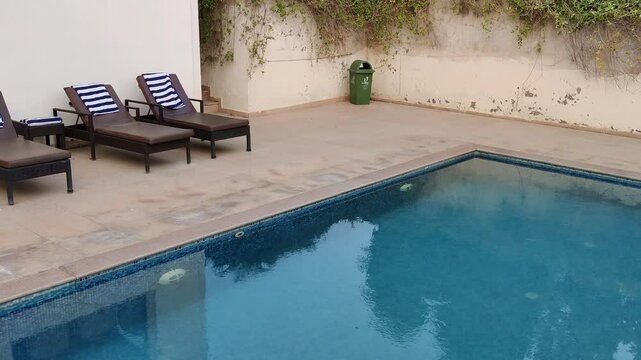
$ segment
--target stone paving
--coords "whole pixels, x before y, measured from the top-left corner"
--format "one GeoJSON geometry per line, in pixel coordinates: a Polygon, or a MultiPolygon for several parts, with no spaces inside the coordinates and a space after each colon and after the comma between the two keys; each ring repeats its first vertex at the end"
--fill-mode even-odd
{"type": "MultiPolygon", "coordinates": [[[[151,174],[145,174],[142,157],[106,147],[98,147],[98,161],[89,161],[89,147],[73,148],[74,194],[66,194],[64,174],[17,183],[15,195],[16,205],[10,207],[0,200],[0,300],[3,290],[23,280],[38,277],[44,282],[54,269],[64,269],[66,265],[143,243],[153,247],[153,239],[176,235],[197,225],[351,179],[428,155],[471,144],[476,144],[616,170],[630,174],[641,174],[641,139],[610,135],[531,123],[377,102],[367,106],[355,106],[341,102],[310,108],[255,117],[251,121],[254,152],[244,152],[244,138],[218,142],[218,159],[210,160],[208,144],[193,139],[192,165],[184,162],[184,151],[178,150],[152,155],[151,174]]],[[[0,184],[0,193],[4,194],[4,187],[0,184]]]]}

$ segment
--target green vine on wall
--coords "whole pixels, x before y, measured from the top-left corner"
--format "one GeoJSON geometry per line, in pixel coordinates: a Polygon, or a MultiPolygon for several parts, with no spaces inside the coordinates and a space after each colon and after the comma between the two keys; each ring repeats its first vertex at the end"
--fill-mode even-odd
{"type": "MultiPolygon", "coordinates": [[[[271,14],[285,20],[291,16],[309,16],[315,22],[321,41],[320,52],[329,52],[342,44],[344,40],[355,33],[362,34],[370,45],[378,46],[386,52],[399,41],[402,31],[408,31],[414,35],[420,36],[428,34],[431,28],[430,13],[434,0],[217,0],[199,0],[200,14],[201,42],[204,62],[224,63],[233,60],[233,39],[237,19],[241,16],[244,22],[240,30],[250,55],[252,70],[265,62],[264,53],[273,28],[268,19],[271,14]]],[[[492,17],[502,14],[509,14],[516,22],[516,40],[520,45],[535,30],[551,25],[562,35],[568,38],[574,59],[581,68],[601,73],[639,74],[641,70],[641,0],[453,0],[452,10],[457,14],[478,16],[483,19],[483,28],[491,32],[492,17]]]]}
{"type": "Polygon", "coordinates": [[[199,20],[201,55],[201,61],[204,63],[223,63],[233,61],[233,50],[231,49],[233,38],[234,23],[232,19],[225,10],[227,3],[225,0],[199,0],[199,20]]]}
{"type": "MultiPolygon", "coordinates": [[[[636,75],[641,73],[641,0],[457,0],[456,7],[463,13],[471,12],[480,17],[487,18],[498,12],[506,12],[516,20],[517,26],[515,30],[517,43],[521,46],[532,31],[551,24],[562,35],[567,37],[573,59],[578,66],[590,73],[613,76],[627,74],[636,75]]],[[[539,44],[537,50],[541,51],[539,44]]]]}
{"type": "Polygon", "coordinates": [[[324,45],[331,46],[340,44],[347,35],[356,32],[363,34],[370,43],[387,49],[398,37],[401,30],[405,29],[416,35],[423,35],[427,33],[430,26],[429,15],[430,1],[424,0],[356,0],[349,1],[343,0],[334,1],[320,0],[276,0],[276,8],[287,10],[279,13],[283,17],[302,9],[306,10],[311,15],[315,22],[324,45]]]}
{"type": "Polygon", "coordinates": [[[271,33],[273,29],[272,23],[268,21],[268,16],[272,11],[264,0],[199,0],[199,17],[201,52],[201,62],[206,63],[215,63],[221,65],[234,60],[234,48],[236,31],[238,31],[240,38],[244,43],[248,52],[250,61],[247,71],[251,77],[255,69],[263,65],[265,61],[264,54],[268,41],[272,39],[271,33]],[[241,23],[237,24],[237,19],[242,19],[241,23]]]}
{"type": "Polygon", "coordinates": [[[271,7],[267,5],[268,1],[262,0],[199,0],[199,18],[201,32],[200,36],[203,62],[222,63],[233,60],[232,39],[236,27],[235,21],[241,17],[243,22],[240,36],[244,39],[250,53],[250,57],[256,65],[260,65],[265,61],[262,57],[267,42],[271,37],[272,26],[265,21],[268,17],[267,10],[283,19],[293,15],[311,16],[317,27],[322,43],[318,50],[322,52],[329,52],[344,41],[346,37],[356,32],[364,35],[370,44],[379,45],[388,50],[403,28],[417,35],[427,34],[430,24],[428,17],[430,1],[422,0],[378,0],[352,1],[340,0],[336,1],[320,0],[274,0],[271,7]]]}

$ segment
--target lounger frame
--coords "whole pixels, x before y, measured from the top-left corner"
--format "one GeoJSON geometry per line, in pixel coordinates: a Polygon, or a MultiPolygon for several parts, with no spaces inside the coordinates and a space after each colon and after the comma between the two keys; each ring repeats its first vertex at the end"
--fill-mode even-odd
{"type": "Polygon", "coordinates": [[[71,163],[70,158],[56,161],[37,164],[13,168],[4,168],[0,167],[0,179],[4,180],[6,184],[6,192],[9,205],[14,205],[14,195],[13,193],[14,183],[18,181],[40,177],[62,173],[66,173],[67,192],[72,194],[73,190],[71,163]]]}
{"type": "MultiPolygon", "coordinates": [[[[52,160],[40,162],[28,165],[11,167],[8,164],[7,167],[0,167],[0,180],[6,184],[6,192],[9,205],[14,205],[14,184],[19,181],[40,177],[62,173],[66,173],[67,190],[68,194],[73,192],[72,174],[70,154],[65,158],[55,157],[57,160],[52,160]]],[[[4,126],[0,128],[0,141],[8,140],[13,141],[17,140],[18,136],[16,132],[15,123],[11,118],[4,99],[2,92],[0,92],[0,115],[4,118],[5,122],[4,126]]],[[[52,152],[57,152],[61,150],[51,148],[52,152]]],[[[27,139],[22,141],[29,142],[27,139]]],[[[37,146],[46,146],[38,144],[37,146]]]]}
{"type": "MultiPolygon", "coordinates": [[[[150,173],[150,154],[181,148],[185,147],[187,164],[191,164],[191,144],[189,138],[153,144],[147,144],[143,142],[135,141],[97,132],[94,130],[92,114],[67,109],[53,108],[53,115],[57,117],[59,112],[74,114],[80,117],[86,117],[89,126],[84,125],[75,125],[65,127],[65,136],[90,142],[91,152],[91,160],[96,160],[96,144],[104,145],[141,154],[144,156],[145,166],[146,173],[150,173]]],[[[139,116],[139,109],[127,106],[129,110],[134,109],[139,116]]]]}

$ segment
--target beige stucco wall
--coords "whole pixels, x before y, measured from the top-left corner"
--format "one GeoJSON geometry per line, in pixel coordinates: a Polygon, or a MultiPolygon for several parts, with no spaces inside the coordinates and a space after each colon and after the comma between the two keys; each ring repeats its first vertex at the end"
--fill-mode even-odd
{"type": "Polygon", "coordinates": [[[252,68],[246,40],[242,35],[247,20],[237,8],[233,7],[227,9],[235,20],[231,50],[234,55],[234,60],[223,65],[215,64],[204,64],[202,68],[203,84],[210,86],[214,97],[221,98],[223,108],[244,113],[253,113],[348,96],[347,69],[353,60],[365,57],[367,52],[366,42],[357,37],[352,37],[332,56],[319,54],[317,50],[319,45],[317,30],[314,22],[303,16],[291,16],[283,19],[267,10],[267,23],[272,24],[272,28],[262,28],[256,30],[264,36],[271,37],[266,46],[263,57],[265,64],[252,68]]]}
{"type": "Polygon", "coordinates": [[[248,89],[249,83],[249,79],[247,71],[249,64],[249,54],[242,38],[241,35],[245,19],[238,11],[237,7],[231,6],[225,9],[230,17],[235,19],[231,33],[231,38],[229,51],[233,54],[233,61],[220,64],[203,64],[202,68],[202,84],[210,86],[211,92],[211,96],[221,99],[222,103],[222,107],[236,111],[243,112],[247,112],[249,97],[248,89]]]}
{"type": "Polygon", "coordinates": [[[300,16],[296,17],[288,17],[285,21],[272,15],[274,39],[268,42],[265,53],[265,64],[254,72],[249,82],[249,105],[248,109],[249,113],[278,108],[283,108],[313,102],[348,96],[348,74],[347,69],[354,60],[365,57],[367,50],[365,41],[356,37],[349,38],[331,57],[315,50],[320,46],[316,27],[314,22],[300,16]]]}
{"type": "Polygon", "coordinates": [[[376,65],[387,60],[393,70],[379,66],[375,75],[373,91],[375,97],[391,100],[533,120],[540,120],[628,132],[641,132],[641,77],[606,78],[589,75],[572,62],[567,40],[552,29],[534,33],[519,48],[514,31],[515,25],[506,17],[496,19],[488,31],[483,29],[482,20],[473,16],[458,16],[442,4],[434,9],[433,31],[429,39],[405,39],[394,51],[398,50],[398,55],[392,58],[374,50],[370,50],[370,57],[376,65]],[[540,42],[542,51],[535,50],[540,42]]]}
{"type": "Polygon", "coordinates": [[[0,89],[4,95],[14,119],[50,115],[52,106],[64,107],[68,102],[62,90],[63,86],[88,83],[111,83],[122,98],[142,99],[134,78],[142,72],[164,71],[177,73],[189,94],[200,98],[200,65],[198,33],[197,0],[55,0],[3,0],[0,5],[0,89]]]}
{"type": "Polygon", "coordinates": [[[430,35],[419,39],[406,37],[391,52],[394,56],[386,55],[355,37],[337,52],[341,57],[318,60],[314,48],[318,41],[313,22],[299,17],[288,17],[285,21],[272,17],[274,27],[265,52],[266,63],[249,77],[246,71],[248,63],[247,47],[237,34],[241,32],[237,24],[234,53],[235,61],[222,67],[204,64],[203,71],[208,74],[205,84],[210,85],[215,96],[222,97],[225,108],[252,113],[348,95],[347,67],[352,60],[362,58],[370,60],[376,68],[373,85],[373,94],[376,98],[488,114],[579,125],[628,132],[641,132],[641,78],[609,78],[589,76],[572,62],[567,41],[552,29],[534,33],[519,47],[516,40],[515,25],[508,17],[495,18],[489,32],[482,19],[472,16],[453,15],[448,1],[434,2],[432,16],[433,28],[430,35]],[[541,51],[537,51],[537,44],[542,44],[541,51]]]}

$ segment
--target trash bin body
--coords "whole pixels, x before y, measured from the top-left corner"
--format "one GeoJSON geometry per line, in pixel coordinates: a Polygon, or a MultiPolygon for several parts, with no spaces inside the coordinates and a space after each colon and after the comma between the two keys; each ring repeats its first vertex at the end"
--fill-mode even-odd
{"type": "Polygon", "coordinates": [[[370,103],[372,82],[374,70],[372,68],[371,64],[362,60],[356,60],[351,65],[349,70],[350,76],[350,103],[358,105],[365,105],[370,103]]]}

